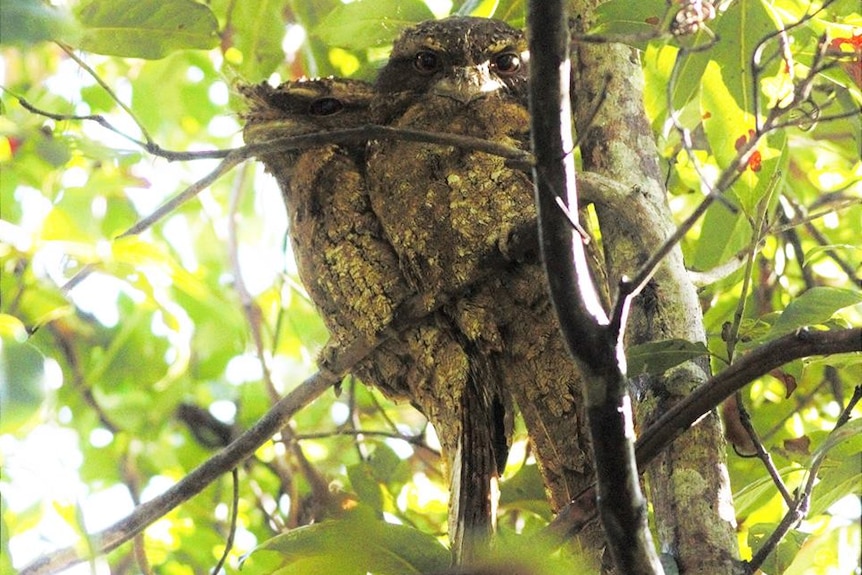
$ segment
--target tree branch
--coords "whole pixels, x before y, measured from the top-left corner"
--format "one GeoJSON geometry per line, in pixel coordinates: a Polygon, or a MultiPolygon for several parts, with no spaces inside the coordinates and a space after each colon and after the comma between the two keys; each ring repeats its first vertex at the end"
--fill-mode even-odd
{"type": "MultiPolygon", "coordinates": [[[[251,428],[223,450],[208,460],[162,494],[140,505],[128,516],[110,527],[91,536],[95,551],[100,554],[109,552],[132,538],[169,511],[199,493],[217,478],[233,469],[286,425],[291,417],[339,380],[333,372],[317,372],[281,400],[251,428]]],[[[80,553],[80,546],[74,545],[45,555],[22,568],[21,575],[42,575],[56,572],[89,559],[80,553]]],[[[369,353],[360,347],[353,352],[369,353]]]]}
{"type": "Polygon", "coordinates": [[[534,178],[539,219],[540,242],[552,299],[568,348],[583,369],[588,419],[598,480],[599,511],[611,553],[619,571],[634,575],[663,573],[647,524],[646,502],[641,492],[634,458],[632,413],[622,368],[621,329],[626,317],[620,315],[618,324],[610,324],[590,275],[582,241],[565,215],[578,213],[578,202],[574,164],[570,88],[569,33],[564,2],[531,0],[528,10],[528,24],[535,33],[529,35],[531,59],[530,80],[531,135],[535,157],[534,178]]]}
{"type": "Polygon", "coordinates": [[[805,357],[862,351],[862,327],[843,330],[817,331],[801,330],[778,338],[751,351],[718,375],[713,377],[684,399],[678,403],[653,424],[637,444],[638,461],[649,460],[711,409],[717,406],[736,391],[755,379],[793,360],[805,357]]]}
{"type": "MultiPolygon", "coordinates": [[[[636,444],[637,463],[641,468],[650,462],[675,439],[684,433],[696,422],[737,391],[754,380],[789,362],[806,357],[858,352],[862,351],[862,327],[842,330],[824,331],[800,331],[781,337],[751,351],[721,373],[712,377],[645,430],[636,444]]],[[[575,498],[571,504],[562,509],[546,530],[547,534],[560,541],[578,532],[590,521],[596,517],[595,488],[590,487],[575,498]]]]}
{"type": "MultiPolygon", "coordinates": [[[[789,509],[775,530],[747,564],[746,573],[752,574],[757,572],[770,553],[774,550],[790,529],[808,514],[810,500],[815,484],[818,472],[824,461],[826,450],[822,450],[814,457],[808,473],[808,477],[794,501],[788,504],[789,509]]],[[[862,386],[856,386],[853,395],[839,417],[827,441],[835,437],[837,431],[849,421],[850,415],[858,402],[862,399],[862,386]]]]}
{"type": "MultiPolygon", "coordinates": [[[[322,368],[280,400],[253,426],[220,452],[216,454],[162,494],[139,506],[129,515],[108,528],[90,536],[95,552],[99,554],[107,553],[133,538],[156,520],[200,492],[219,477],[232,470],[284,427],[292,416],[342,379],[343,375],[370,353],[392,333],[411,325],[427,313],[424,296],[420,295],[409,300],[393,323],[372,341],[359,339],[339,349],[339,353],[330,355],[322,368]]],[[[80,554],[80,546],[75,545],[47,554],[22,568],[21,575],[44,575],[56,572],[87,560],[88,556],[80,554]]]]}
{"type": "Polygon", "coordinates": [[[169,161],[184,161],[208,159],[224,159],[234,154],[242,155],[242,159],[281,150],[301,149],[331,144],[359,143],[372,139],[399,139],[444,145],[452,145],[463,149],[480,151],[510,160],[517,167],[528,170],[532,163],[532,157],[529,152],[497,142],[463,135],[423,131],[371,124],[347,129],[326,131],[281,138],[240,147],[220,150],[183,151],[167,150],[152,142],[142,142],[116,128],[101,115],[89,115],[61,114],[40,109],[21,96],[11,93],[25,109],[35,114],[59,121],[93,121],[140,147],[151,154],[169,161]]]}

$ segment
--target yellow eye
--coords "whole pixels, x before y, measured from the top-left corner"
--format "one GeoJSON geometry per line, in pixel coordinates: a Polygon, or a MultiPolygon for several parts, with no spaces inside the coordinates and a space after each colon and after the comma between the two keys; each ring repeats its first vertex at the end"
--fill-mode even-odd
{"type": "Polygon", "coordinates": [[[429,74],[434,72],[440,67],[440,60],[438,56],[434,51],[421,51],[416,54],[414,61],[414,67],[420,72],[424,74],[429,74]]]}
{"type": "Polygon", "coordinates": [[[518,54],[511,52],[505,52],[494,57],[492,61],[492,68],[500,74],[503,75],[511,75],[517,73],[521,67],[521,60],[518,54]]]}

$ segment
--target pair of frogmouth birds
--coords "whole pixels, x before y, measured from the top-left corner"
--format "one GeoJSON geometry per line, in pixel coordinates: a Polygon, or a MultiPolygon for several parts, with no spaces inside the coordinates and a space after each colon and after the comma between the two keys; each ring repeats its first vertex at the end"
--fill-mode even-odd
{"type": "MultiPolygon", "coordinates": [[[[495,479],[504,469],[511,432],[513,399],[521,410],[553,501],[561,506],[590,474],[575,371],[558,332],[537,251],[518,249],[524,230],[536,230],[531,174],[509,166],[501,157],[453,145],[394,138],[266,153],[258,157],[279,182],[289,214],[290,235],[300,277],[331,333],[330,352],[362,337],[373,342],[400,317],[413,316],[354,368],[356,375],[395,399],[408,399],[430,419],[440,439],[451,479],[450,539],[455,560],[469,562],[487,545],[494,528],[495,479]],[[414,313],[417,300],[425,315],[414,313]]],[[[421,23],[404,31],[395,43],[390,58],[373,84],[336,78],[291,81],[274,88],[266,84],[239,87],[248,104],[244,134],[247,143],[372,124],[480,138],[524,149],[529,147],[529,115],[527,106],[528,56],[523,33],[498,20],[452,17],[421,23]]]]}

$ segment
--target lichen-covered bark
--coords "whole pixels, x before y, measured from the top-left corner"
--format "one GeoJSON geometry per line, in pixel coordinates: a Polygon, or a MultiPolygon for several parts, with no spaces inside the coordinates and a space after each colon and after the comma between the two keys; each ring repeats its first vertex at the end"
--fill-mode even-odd
{"type": "MultiPolygon", "coordinates": [[[[653,250],[672,232],[673,225],[658,165],[658,154],[642,102],[642,74],[636,51],[626,46],[578,44],[573,65],[576,125],[579,133],[584,169],[600,173],[630,186],[629,212],[621,217],[618,203],[596,203],[611,288],[624,276],[632,276],[653,250]],[[596,117],[586,125],[598,97],[605,97],[596,117]]],[[[733,572],[737,555],[733,510],[725,464],[725,447],[717,414],[712,413],[667,449],[647,470],[661,553],[673,554],[681,573],[711,575],[733,572]]],[[[679,248],[671,252],[640,296],[634,302],[626,334],[627,345],[670,338],[705,341],[701,311],[694,288],[685,271],[679,248]]],[[[654,380],[638,414],[641,427],[706,380],[709,374],[707,363],[690,362],[654,380]]],[[[576,33],[587,29],[595,2],[576,0],[572,2],[576,33]]]]}

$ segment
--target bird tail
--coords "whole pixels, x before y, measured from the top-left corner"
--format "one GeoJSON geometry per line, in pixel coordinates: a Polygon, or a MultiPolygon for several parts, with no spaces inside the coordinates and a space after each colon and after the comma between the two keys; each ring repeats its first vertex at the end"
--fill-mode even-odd
{"type": "Polygon", "coordinates": [[[499,498],[498,479],[503,470],[508,452],[510,428],[507,424],[508,413],[506,403],[497,392],[488,370],[475,370],[475,354],[471,363],[471,373],[463,392],[461,403],[461,430],[451,471],[451,501],[449,514],[450,528],[450,541],[454,562],[459,565],[472,563],[486,554],[496,527],[497,502],[499,498]]]}

